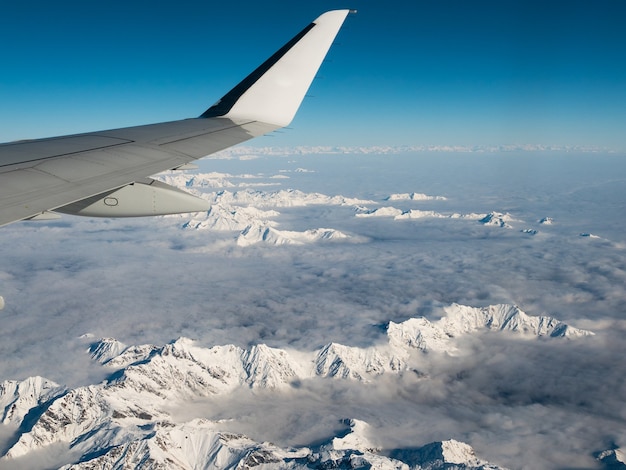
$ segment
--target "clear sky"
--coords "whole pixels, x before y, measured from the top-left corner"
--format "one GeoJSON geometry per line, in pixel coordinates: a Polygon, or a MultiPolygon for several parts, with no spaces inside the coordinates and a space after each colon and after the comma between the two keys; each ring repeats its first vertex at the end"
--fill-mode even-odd
{"type": "Polygon", "coordinates": [[[349,18],[310,92],[290,131],[254,141],[255,145],[476,145],[521,144],[577,145],[626,150],[626,2],[616,1],[450,1],[368,0],[297,2],[287,0],[222,2],[189,0],[167,1],[36,1],[3,4],[0,20],[2,59],[0,78],[0,141],[74,133],[197,116],[321,12],[338,8],[357,8],[358,14],[349,18]]]}

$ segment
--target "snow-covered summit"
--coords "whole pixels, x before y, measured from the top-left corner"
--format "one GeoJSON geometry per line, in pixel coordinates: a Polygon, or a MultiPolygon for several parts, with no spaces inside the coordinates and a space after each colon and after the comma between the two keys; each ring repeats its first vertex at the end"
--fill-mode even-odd
{"type": "MultiPolygon", "coordinates": [[[[277,220],[284,208],[302,208],[312,206],[349,206],[354,209],[356,218],[382,217],[397,220],[432,219],[456,219],[479,220],[482,224],[510,228],[509,222],[515,220],[508,214],[503,214],[495,211],[487,214],[469,213],[443,213],[432,210],[404,209],[388,206],[369,208],[380,204],[374,201],[338,195],[331,196],[315,192],[305,192],[294,189],[282,189],[271,191],[260,189],[245,188],[246,184],[236,185],[230,182],[231,178],[253,180],[262,176],[256,175],[234,175],[223,173],[203,173],[190,175],[182,173],[167,173],[158,176],[163,181],[191,192],[211,203],[209,211],[192,214],[167,216],[182,221],[180,225],[183,229],[190,230],[235,231],[239,232],[234,238],[237,245],[243,247],[259,244],[272,245],[294,245],[309,244],[327,240],[345,240],[362,241],[361,237],[355,237],[333,228],[311,228],[302,232],[280,228],[277,220]],[[238,186],[239,190],[230,190],[238,186]]],[[[390,194],[385,200],[390,202],[399,201],[444,201],[446,197],[414,192],[390,194]]],[[[263,182],[255,186],[264,186],[263,182]]]]}
{"type": "Polygon", "coordinates": [[[509,331],[528,336],[575,337],[593,335],[593,332],[572,327],[550,316],[529,316],[516,305],[504,304],[491,305],[486,307],[473,307],[455,304],[444,308],[446,315],[439,321],[439,325],[446,334],[453,336],[464,334],[483,328],[502,331],[509,331]]]}
{"type": "Polygon", "coordinates": [[[399,352],[406,348],[452,354],[456,354],[455,338],[470,333],[480,331],[507,331],[523,337],[539,337],[543,336],[572,338],[593,335],[591,331],[579,329],[566,324],[550,316],[532,316],[528,315],[515,305],[505,304],[500,304],[483,307],[474,307],[455,304],[443,308],[445,315],[437,321],[431,321],[423,317],[412,318],[400,323],[389,322],[387,329],[388,340],[395,357],[400,357],[399,352]]]}
{"type": "Polygon", "coordinates": [[[337,230],[328,228],[321,228],[306,230],[302,232],[283,230],[279,230],[271,226],[260,224],[251,224],[244,228],[238,236],[236,240],[237,245],[242,246],[249,246],[254,244],[263,243],[273,245],[299,245],[321,241],[347,239],[349,236],[337,230]]]}
{"type": "Polygon", "coordinates": [[[373,201],[351,198],[339,195],[334,196],[330,196],[319,193],[307,193],[299,190],[291,189],[280,190],[271,192],[248,189],[246,190],[233,192],[224,190],[212,193],[208,193],[209,200],[213,203],[217,203],[235,205],[251,205],[257,207],[302,207],[312,205],[340,205],[349,206],[374,203],[373,201]]]}
{"type": "Polygon", "coordinates": [[[177,424],[162,422],[155,424],[148,435],[141,439],[135,439],[106,449],[92,458],[73,465],[64,466],[61,470],[84,470],[96,468],[114,468],[122,470],[140,468],[147,464],[152,468],[182,469],[201,468],[210,469],[231,468],[288,468],[294,470],[316,468],[374,468],[382,470],[437,469],[476,470],[507,470],[478,459],[469,445],[456,441],[435,442],[421,448],[406,450],[394,450],[389,457],[378,454],[378,449],[368,448],[367,442],[361,439],[361,433],[370,426],[361,420],[345,420],[351,427],[346,435],[332,438],[329,443],[316,447],[283,448],[268,442],[258,442],[242,434],[219,431],[219,424],[208,420],[197,419],[187,423],[177,424]]]}
{"type": "Polygon", "coordinates": [[[468,444],[451,439],[428,444],[419,448],[398,450],[391,453],[392,457],[405,461],[418,464],[419,470],[467,470],[471,469],[492,470],[497,470],[502,468],[491,464],[476,457],[474,449],[468,444]]]}
{"type": "Polygon", "coordinates": [[[478,221],[483,225],[494,226],[504,228],[512,228],[509,222],[515,221],[514,220],[509,213],[500,213],[495,211],[489,213],[478,221]]]}
{"type": "Polygon", "coordinates": [[[464,214],[458,213],[450,213],[446,214],[430,210],[416,210],[418,209],[403,210],[389,206],[372,209],[368,209],[363,207],[359,207],[356,214],[356,217],[363,218],[371,218],[375,217],[392,218],[395,220],[422,219],[428,218],[449,219],[457,219],[478,220],[487,217],[483,214],[469,213],[464,214]]]}
{"type": "Polygon", "coordinates": [[[344,435],[339,435],[333,438],[325,447],[334,450],[357,450],[363,452],[376,452],[382,450],[371,442],[371,438],[372,430],[370,425],[364,421],[356,419],[344,419],[343,421],[349,428],[344,435]]]}
{"type": "Polygon", "coordinates": [[[626,449],[622,448],[615,449],[609,449],[598,453],[596,457],[598,461],[602,462],[607,469],[614,470],[622,470],[626,469],[626,449]]]}
{"type": "MultiPolygon", "coordinates": [[[[261,243],[272,245],[305,244],[328,240],[338,240],[351,238],[347,234],[332,228],[314,228],[302,231],[278,230],[276,218],[280,216],[280,212],[274,209],[289,207],[304,207],[314,205],[334,205],[359,207],[359,205],[373,202],[341,196],[329,196],[319,193],[309,193],[289,189],[269,192],[265,191],[248,189],[233,192],[224,189],[210,192],[203,192],[199,195],[213,203],[208,211],[196,213],[192,215],[174,215],[169,217],[183,221],[180,227],[189,230],[240,231],[235,239],[236,244],[243,247],[261,243]]],[[[199,184],[195,181],[201,176],[166,175],[161,178],[174,185],[197,188],[199,184]]],[[[203,178],[205,185],[199,185],[202,189],[211,178],[203,178]]]]}
{"type": "Polygon", "coordinates": [[[65,390],[65,388],[52,381],[39,376],[34,376],[21,381],[11,380],[0,382],[0,422],[3,424],[19,424],[31,410],[61,395],[65,390]]]}
{"type": "Polygon", "coordinates": [[[120,355],[127,347],[127,345],[113,338],[103,338],[89,346],[87,351],[92,359],[103,364],[120,355]]]}
{"type": "Polygon", "coordinates": [[[425,201],[438,200],[440,201],[447,200],[447,198],[443,196],[432,196],[421,193],[417,193],[413,192],[414,193],[397,193],[389,195],[385,200],[394,201],[400,201],[404,200],[417,201],[425,201]]]}
{"type": "Polygon", "coordinates": [[[276,210],[263,210],[253,207],[237,206],[233,206],[221,204],[214,204],[208,211],[194,214],[193,217],[182,224],[183,229],[195,230],[240,231],[252,225],[258,225],[273,226],[277,224],[273,219],[280,215],[276,210]]]}

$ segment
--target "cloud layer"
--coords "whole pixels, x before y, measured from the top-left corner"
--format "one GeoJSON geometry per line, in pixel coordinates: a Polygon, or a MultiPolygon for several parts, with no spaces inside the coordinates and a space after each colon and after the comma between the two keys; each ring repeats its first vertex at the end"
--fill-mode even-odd
{"type": "Polygon", "coordinates": [[[218,171],[219,184],[191,188],[208,197],[223,189],[231,194],[250,188],[268,196],[290,188],[331,198],[320,203],[288,207],[241,197],[227,201],[233,208],[256,207],[279,231],[304,233],[321,228],[333,229],[349,237],[343,240],[277,246],[262,242],[243,247],[236,242],[242,227],[225,230],[190,230],[182,227],[193,217],[122,220],[64,218],[58,222],[14,224],[0,230],[0,293],[7,302],[2,314],[0,380],[40,375],[70,387],[98,382],[109,373],[83,353],[90,342],[79,336],[113,337],[127,344],[165,344],[184,335],[204,346],[231,344],[246,348],[257,344],[311,351],[330,342],[365,348],[385,340],[383,325],[423,314],[434,321],[442,315],[444,306],[454,303],[477,306],[511,302],[532,315],[550,314],[574,326],[595,330],[597,335],[578,344],[516,341],[489,335],[461,344],[470,354],[450,360],[427,357],[421,367],[433,379],[425,382],[409,376],[389,384],[383,380],[366,388],[354,383],[307,383],[277,401],[274,396],[243,391],[212,403],[207,418],[225,417],[229,410],[238,417],[234,426],[254,437],[300,444],[330,436],[339,418],[362,418],[383,435],[381,445],[391,448],[453,438],[470,443],[482,458],[513,468],[563,468],[575,462],[593,468],[593,452],[626,445],[626,417],[623,412],[624,383],[626,268],[623,207],[626,164],[610,155],[438,155],[354,155],[270,157],[259,154],[257,160],[206,160],[200,165],[218,171]],[[355,217],[359,211],[385,208],[441,214],[509,214],[508,228],[483,224],[473,218],[429,217],[398,219],[391,217],[355,217]],[[413,193],[429,195],[435,199],[415,200],[388,196],[413,193]],[[601,238],[579,237],[579,233],[594,233],[601,238]],[[350,203],[331,204],[334,196],[350,203]],[[266,420],[273,414],[280,426],[266,420]],[[553,224],[540,223],[549,216],[553,224]]]}

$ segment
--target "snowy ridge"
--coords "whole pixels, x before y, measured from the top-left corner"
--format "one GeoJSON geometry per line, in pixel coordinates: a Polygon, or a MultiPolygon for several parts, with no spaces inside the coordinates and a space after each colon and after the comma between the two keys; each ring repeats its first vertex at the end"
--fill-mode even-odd
{"type": "Polygon", "coordinates": [[[271,179],[289,179],[289,176],[280,174],[271,176],[247,174],[235,174],[215,172],[187,174],[176,171],[160,173],[155,178],[167,184],[197,193],[201,193],[210,190],[229,188],[244,188],[250,186],[274,186],[281,183],[263,183],[255,180],[268,178],[271,179]],[[244,180],[246,182],[232,183],[232,179],[244,180]]]}
{"type": "Polygon", "coordinates": [[[342,422],[350,427],[348,431],[344,436],[338,436],[333,438],[330,443],[323,447],[334,450],[357,450],[363,452],[377,452],[381,450],[370,441],[372,430],[369,424],[364,421],[355,419],[346,419],[342,422]]]}
{"type": "Polygon", "coordinates": [[[508,222],[515,221],[508,213],[504,214],[497,212],[491,212],[485,216],[478,221],[484,225],[493,226],[504,228],[513,228],[508,222]]]}
{"type": "Polygon", "coordinates": [[[626,450],[622,448],[616,449],[611,449],[603,451],[598,453],[596,457],[598,461],[602,462],[607,468],[614,470],[622,469],[626,469],[626,450]]]}
{"type": "Polygon", "coordinates": [[[112,359],[117,357],[127,349],[127,346],[123,343],[113,338],[103,338],[98,342],[93,344],[88,350],[88,352],[93,360],[104,364],[112,359]]]}
{"type": "Polygon", "coordinates": [[[356,214],[356,217],[366,218],[367,217],[387,217],[396,220],[416,219],[425,218],[465,219],[472,220],[481,220],[489,215],[472,213],[464,214],[455,213],[449,214],[445,214],[434,211],[427,211],[411,209],[409,210],[403,210],[393,207],[387,206],[371,210],[364,208],[360,208],[356,214]]]}
{"type": "Polygon", "coordinates": [[[417,449],[392,451],[390,457],[377,454],[378,449],[373,448],[365,436],[369,427],[368,423],[352,419],[343,420],[350,427],[346,434],[333,438],[327,443],[311,448],[281,448],[273,444],[256,442],[244,435],[217,431],[218,423],[197,419],[185,424],[155,423],[152,432],[144,438],[107,449],[106,453],[85,462],[64,466],[62,470],[74,470],[100,468],[132,469],[147,466],[151,468],[183,469],[204,468],[210,469],[231,468],[284,468],[299,469],[322,468],[354,468],[401,469],[434,469],[453,468],[461,470],[507,470],[478,459],[469,445],[455,441],[436,442],[417,449]]]}
{"type": "Polygon", "coordinates": [[[436,351],[441,353],[457,351],[451,343],[451,337],[443,328],[423,317],[413,318],[400,323],[389,322],[387,329],[388,340],[393,351],[399,352],[403,353],[406,348],[422,350],[423,351],[436,351]]]}
{"type": "Polygon", "coordinates": [[[391,370],[389,366],[390,363],[389,358],[385,351],[380,351],[374,348],[364,349],[331,343],[324,347],[316,354],[314,362],[315,366],[314,374],[323,377],[330,377],[346,379],[353,379],[361,381],[368,381],[368,379],[382,374],[387,370],[391,370]]]}
{"type": "Polygon", "coordinates": [[[477,220],[483,225],[505,228],[512,228],[509,222],[518,221],[507,213],[503,214],[495,211],[485,214],[470,213],[464,214],[457,213],[445,214],[430,210],[426,211],[413,209],[407,210],[403,210],[388,206],[370,210],[362,208],[357,212],[356,217],[389,217],[398,220],[430,218],[460,219],[477,220]]]}
{"type": "Polygon", "coordinates": [[[248,246],[262,242],[272,245],[300,245],[325,240],[338,240],[350,238],[349,236],[337,230],[322,228],[307,230],[303,232],[291,231],[282,231],[270,226],[259,224],[254,224],[248,226],[241,231],[236,240],[237,246],[248,246]]]}
{"type": "Polygon", "coordinates": [[[454,440],[447,440],[432,443],[417,449],[401,450],[392,452],[391,456],[401,460],[422,462],[419,468],[424,470],[447,469],[466,469],[471,468],[489,470],[496,470],[500,468],[477,458],[472,447],[465,443],[454,440]]]}
{"type": "MultiPolygon", "coordinates": [[[[200,190],[224,188],[232,188],[237,186],[229,180],[235,175],[214,172],[210,173],[192,174],[182,173],[178,171],[162,173],[155,178],[165,183],[188,191],[193,190],[200,190]]],[[[245,175],[239,177],[244,179],[245,175]]]]}
{"type": "Polygon", "coordinates": [[[273,210],[264,211],[253,207],[239,207],[220,204],[215,204],[205,213],[199,213],[182,225],[184,229],[206,230],[229,231],[243,230],[252,225],[258,225],[273,226],[277,223],[271,219],[277,217],[279,213],[273,210]]]}
{"type": "Polygon", "coordinates": [[[0,383],[0,416],[2,424],[19,424],[30,410],[43,404],[54,398],[59,396],[66,390],[54,382],[39,376],[34,377],[30,377],[22,381],[7,380],[0,383]]]}
{"type": "MultiPolygon", "coordinates": [[[[415,353],[455,354],[455,338],[481,330],[508,331],[519,336],[578,337],[593,333],[570,327],[550,317],[530,317],[514,305],[496,305],[480,308],[454,304],[444,309],[445,316],[434,322],[422,317],[387,325],[387,345],[360,348],[331,343],[313,352],[290,351],[259,345],[246,349],[231,345],[203,348],[186,337],[160,347],[149,345],[129,346],[108,337],[92,344],[86,353],[113,371],[108,381],[66,391],[50,381],[37,377],[21,382],[7,381],[0,386],[0,402],[3,406],[5,422],[19,423],[33,407],[42,407],[40,417],[24,431],[2,459],[14,459],[53,444],[66,444],[78,455],[93,455],[93,465],[110,465],[114,468],[134,468],[133,463],[147,459],[170,468],[218,467],[219,462],[241,463],[252,455],[260,462],[293,463],[294,468],[303,468],[304,462],[349,461],[356,458],[388,468],[403,468],[416,462],[436,462],[425,468],[445,468],[441,462],[458,464],[460,468],[477,468],[481,465],[467,444],[451,442],[437,444],[439,449],[402,454],[393,459],[377,455],[372,438],[376,432],[366,424],[355,420],[347,422],[351,430],[349,434],[339,435],[317,449],[281,449],[268,444],[260,444],[242,436],[231,437],[219,430],[219,423],[196,421],[174,425],[169,411],[174,404],[182,404],[204,397],[230,393],[241,388],[288,392],[295,382],[320,378],[357,381],[366,384],[383,375],[399,376],[414,369],[411,359],[415,353]]],[[[78,465],[70,468],[93,468],[78,465]]]]}
{"type": "Polygon", "coordinates": [[[437,200],[444,201],[448,198],[441,196],[430,196],[422,193],[418,193],[412,192],[414,193],[398,193],[389,195],[385,200],[394,201],[403,200],[420,201],[424,201],[437,200]]]}
{"type": "Polygon", "coordinates": [[[224,190],[209,194],[209,200],[214,203],[238,205],[253,205],[257,207],[302,207],[312,205],[340,205],[347,206],[373,203],[373,201],[350,198],[341,195],[333,196],[329,196],[319,193],[306,193],[299,190],[289,189],[270,192],[248,189],[246,190],[233,192],[224,190]]]}
{"type": "Polygon", "coordinates": [[[478,308],[454,304],[444,309],[446,315],[438,323],[442,330],[450,336],[456,336],[474,331],[483,328],[487,328],[491,330],[508,331],[523,335],[560,337],[576,337],[594,335],[591,331],[579,329],[567,325],[552,317],[546,316],[529,316],[515,305],[501,304],[478,308]]]}
{"type": "MultiPolygon", "coordinates": [[[[209,211],[194,214],[190,220],[188,215],[176,215],[171,217],[188,219],[182,224],[182,229],[195,230],[240,231],[235,240],[238,246],[244,247],[260,243],[275,245],[298,245],[328,240],[344,240],[352,237],[333,228],[314,228],[302,232],[276,229],[277,223],[274,219],[280,215],[278,211],[271,209],[260,209],[271,207],[303,207],[311,205],[330,205],[353,206],[373,202],[341,196],[328,196],[318,193],[306,193],[295,190],[284,190],[269,192],[247,189],[247,190],[232,192],[223,190],[199,194],[213,203],[209,211]]],[[[165,178],[169,183],[184,187],[196,187],[196,178],[205,183],[211,178],[200,178],[200,174],[190,178],[183,175],[176,175],[165,178]]]]}
{"type": "MultiPolygon", "coordinates": [[[[192,230],[238,231],[235,241],[238,246],[245,247],[261,243],[272,245],[299,245],[328,240],[346,240],[354,237],[332,228],[315,228],[303,231],[279,230],[275,219],[281,215],[277,208],[293,208],[317,205],[350,206],[354,208],[356,217],[362,218],[375,217],[384,217],[396,220],[409,220],[433,218],[478,220],[481,224],[507,228],[511,228],[510,222],[514,220],[510,215],[497,212],[485,214],[469,213],[465,214],[455,213],[446,214],[430,210],[419,210],[415,209],[403,210],[388,206],[369,209],[365,205],[378,204],[374,201],[346,197],[341,195],[331,196],[319,193],[308,193],[292,189],[286,189],[268,192],[255,189],[246,189],[235,191],[217,188],[230,188],[238,186],[230,182],[228,178],[242,178],[250,180],[261,177],[253,175],[233,175],[221,173],[205,173],[190,175],[169,172],[159,176],[160,180],[186,190],[190,190],[200,197],[210,201],[212,205],[209,211],[194,214],[190,219],[188,215],[180,215],[168,216],[185,220],[181,225],[183,229],[192,230]]],[[[390,194],[386,201],[418,201],[447,200],[442,196],[433,196],[415,192],[390,194]]]]}
{"type": "Polygon", "coordinates": [[[289,383],[297,378],[302,376],[301,368],[297,363],[286,351],[269,347],[263,344],[252,347],[249,351],[244,351],[242,355],[243,368],[246,375],[246,382],[253,388],[277,388],[289,383]]]}

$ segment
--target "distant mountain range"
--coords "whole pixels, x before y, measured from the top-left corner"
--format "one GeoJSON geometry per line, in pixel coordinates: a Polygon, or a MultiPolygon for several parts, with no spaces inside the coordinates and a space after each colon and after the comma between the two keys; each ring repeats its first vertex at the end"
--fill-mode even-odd
{"type": "MultiPolygon", "coordinates": [[[[203,173],[192,175],[176,173],[167,173],[159,176],[164,182],[180,187],[210,201],[212,205],[209,211],[195,214],[190,219],[188,215],[167,216],[182,220],[181,225],[184,229],[195,230],[237,231],[236,242],[238,246],[248,246],[259,243],[274,245],[303,244],[329,240],[349,240],[353,242],[364,241],[360,237],[331,228],[313,228],[302,232],[279,229],[275,220],[280,214],[280,208],[288,208],[329,205],[334,206],[345,206],[353,208],[355,217],[360,218],[390,218],[394,220],[431,219],[458,219],[476,221],[486,226],[505,228],[512,228],[511,222],[523,222],[514,218],[510,214],[494,211],[487,213],[443,213],[432,210],[412,209],[401,209],[391,206],[381,206],[381,203],[446,201],[447,197],[420,193],[395,193],[388,196],[382,201],[365,200],[338,195],[330,196],[319,193],[307,193],[299,190],[287,189],[272,191],[264,191],[248,188],[248,182],[241,189],[232,191],[224,189],[238,187],[230,181],[235,178],[249,181],[255,179],[253,175],[235,175],[216,173],[203,173]]],[[[537,223],[547,225],[553,223],[553,218],[545,217],[537,223]]],[[[521,229],[522,232],[534,235],[538,233],[538,229],[521,229]]]]}
{"type": "Polygon", "coordinates": [[[371,154],[378,155],[435,152],[460,153],[495,153],[518,152],[569,152],[586,153],[611,152],[611,149],[601,147],[533,144],[510,144],[508,145],[476,145],[472,146],[456,145],[385,145],[363,146],[306,146],[284,147],[262,147],[240,146],[225,150],[212,155],[212,159],[227,158],[250,159],[264,155],[284,156],[295,155],[328,154],[349,154],[362,155],[371,154]]]}

